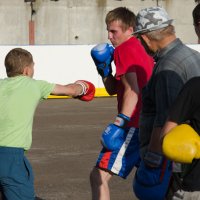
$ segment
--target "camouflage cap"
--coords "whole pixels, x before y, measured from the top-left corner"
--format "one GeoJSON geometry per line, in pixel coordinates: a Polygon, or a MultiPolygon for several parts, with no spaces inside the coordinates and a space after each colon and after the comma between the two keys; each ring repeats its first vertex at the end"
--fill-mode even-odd
{"type": "Polygon", "coordinates": [[[140,33],[143,33],[152,31],[166,27],[171,24],[172,24],[173,19],[170,19],[170,18],[164,8],[160,7],[149,7],[151,8],[147,8],[140,10],[136,17],[136,32],[135,30],[134,34],[140,33]]]}

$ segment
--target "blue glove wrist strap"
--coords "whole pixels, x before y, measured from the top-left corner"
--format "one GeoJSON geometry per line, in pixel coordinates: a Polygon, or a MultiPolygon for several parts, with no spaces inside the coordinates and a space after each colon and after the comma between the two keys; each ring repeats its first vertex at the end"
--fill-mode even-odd
{"type": "Polygon", "coordinates": [[[114,124],[119,127],[124,128],[125,128],[130,120],[130,117],[127,116],[121,113],[119,114],[118,114],[115,120],[114,124]]]}

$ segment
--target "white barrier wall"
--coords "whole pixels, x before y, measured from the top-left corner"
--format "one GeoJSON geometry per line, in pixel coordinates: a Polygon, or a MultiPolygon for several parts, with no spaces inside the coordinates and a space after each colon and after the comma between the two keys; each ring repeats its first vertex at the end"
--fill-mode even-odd
{"type": "MultiPolygon", "coordinates": [[[[102,81],[101,77],[97,73],[96,68],[90,55],[90,51],[94,45],[44,45],[40,46],[0,46],[0,78],[5,78],[6,74],[4,64],[4,60],[7,53],[13,48],[20,47],[25,49],[31,52],[33,56],[35,64],[35,71],[34,78],[39,79],[46,80],[50,82],[64,84],[70,83],[80,79],[83,79],[91,81],[97,89],[96,96],[107,96],[102,81]]],[[[200,52],[200,45],[187,45],[190,47],[200,52]]]]}
{"type": "MultiPolygon", "coordinates": [[[[72,82],[78,79],[87,79],[94,83],[95,85],[99,87],[101,86],[98,75],[92,60],[90,56],[90,49],[94,46],[82,45],[56,46],[52,46],[46,45],[48,46],[19,46],[31,52],[35,63],[35,70],[34,79],[41,79],[46,80],[52,82],[64,84],[67,83],[72,82]]],[[[1,46],[0,55],[0,78],[6,77],[5,67],[4,66],[4,60],[7,53],[13,48],[18,46],[1,46]]]]}

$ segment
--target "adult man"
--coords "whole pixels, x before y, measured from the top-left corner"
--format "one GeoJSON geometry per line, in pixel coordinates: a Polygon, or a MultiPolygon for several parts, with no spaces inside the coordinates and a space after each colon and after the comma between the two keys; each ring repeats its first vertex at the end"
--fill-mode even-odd
{"type": "Polygon", "coordinates": [[[193,19],[193,23],[195,31],[198,37],[198,42],[200,45],[200,3],[198,4],[197,4],[195,8],[194,8],[192,13],[193,19]]]}
{"type": "MultiPolygon", "coordinates": [[[[183,172],[182,176],[181,187],[174,195],[174,199],[179,200],[188,200],[192,199],[196,200],[200,199],[200,177],[199,168],[200,170],[199,148],[200,138],[198,134],[200,134],[200,96],[198,92],[200,84],[200,77],[196,77],[189,80],[184,86],[173,104],[170,109],[168,119],[163,128],[162,135],[167,136],[173,133],[171,137],[172,140],[171,143],[174,143],[174,146],[172,154],[172,158],[176,158],[175,160],[185,163],[183,166],[183,172]],[[190,126],[198,133],[196,137],[185,125],[184,123],[189,123],[190,126]],[[184,124],[179,127],[176,125],[181,125],[179,124],[184,124]],[[192,150],[188,152],[189,148],[192,150]],[[190,164],[191,160],[193,162],[190,164]]],[[[172,147],[169,140],[167,147],[166,145],[164,151],[172,147]]]]}
{"type": "Polygon", "coordinates": [[[112,54],[113,50],[110,50],[109,45],[104,44],[98,45],[92,49],[91,53],[99,73],[102,77],[103,82],[108,93],[111,95],[117,94],[118,106],[118,115],[114,123],[109,125],[103,133],[102,136],[102,142],[104,147],[101,152],[97,161],[96,165],[93,169],[90,176],[92,192],[92,200],[109,200],[110,198],[108,183],[113,175],[117,175],[123,178],[126,178],[132,169],[139,161],[138,125],[139,115],[141,107],[141,90],[145,85],[151,76],[153,65],[154,65],[153,60],[145,51],[138,39],[132,36],[135,26],[135,14],[125,7],[120,7],[108,12],[105,20],[108,32],[108,38],[115,48],[114,53],[114,61],[116,68],[116,75],[113,77],[111,68],[112,54]],[[100,58],[104,56],[104,52],[109,55],[103,63],[100,58]]]}
{"type": "Polygon", "coordinates": [[[169,177],[171,174],[171,164],[162,154],[162,149],[159,141],[161,130],[167,117],[169,107],[171,106],[177,95],[186,81],[195,76],[200,76],[200,54],[197,52],[189,48],[180,41],[180,39],[176,38],[174,27],[172,24],[172,20],[164,9],[160,7],[151,7],[149,8],[143,9],[138,13],[137,18],[136,30],[135,34],[142,40],[149,52],[154,53],[156,62],[152,76],[146,87],[143,90],[142,94],[143,104],[140,119],[140,132],[139,136],[140,142],[141,164],[137,171],[135,178],[133,187],[136,194],[139,198],[147,200],[150,199],[164,199],[169,183],[169,177]],[[150,178],[144,179],[144,174],[150,178]]]}

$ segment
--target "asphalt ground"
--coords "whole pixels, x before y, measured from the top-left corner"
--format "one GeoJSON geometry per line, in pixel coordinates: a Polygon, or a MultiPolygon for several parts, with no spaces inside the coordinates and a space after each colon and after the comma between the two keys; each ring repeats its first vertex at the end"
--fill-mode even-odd
{"type": "MultiPolygon", "coordinates": [[[[104,98],[96,98],[90,102],[85,102],[75,99],[49,99],[41,102],[38,106],[35,114],[33,126],[33,140],[32,147],[27,154],[33,168],[35,176],[35,188],[37,196],[42,199],[49,200],[91,200],[91,193],[89,179],[89,174],[95,163],[99,152],[101,148],[100,139],[101,133],[108,124],[113,122],[117,113],[116,107],[116,97],[108,97],[104,98]]],[[[134,170],[126,180],[120,178],[115,176],[111,179],[110,184],[111,199],[114,200],[137,200],[136,199],[132,191],[132,180],[134,176],[134,170]]]]}

